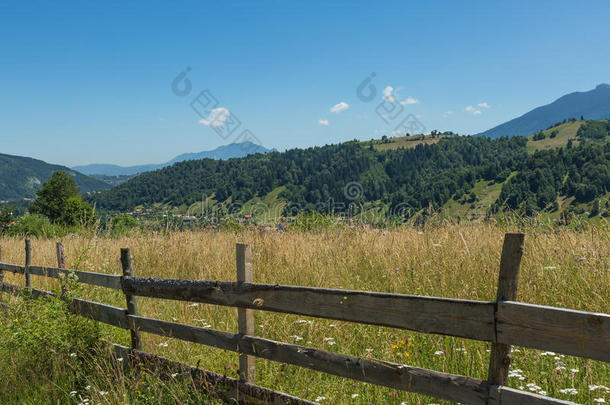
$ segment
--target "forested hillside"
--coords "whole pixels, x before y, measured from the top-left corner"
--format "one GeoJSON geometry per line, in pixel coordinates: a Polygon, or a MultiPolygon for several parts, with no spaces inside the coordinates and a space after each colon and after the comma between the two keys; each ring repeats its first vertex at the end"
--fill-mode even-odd
{"type": "Polygon", "coordinates": [[[87,176],[63,166],[49,164],[43,161],[27,157],[0,154],[0,200],[6,200],[28,198],[32,198],[36,196],[36,191],[42,187],[42,184],[48,180],[55,171],[62,171],[68,173],[75,181],[81,192],[86,192],[107,189],[110,185],[87,176]]]}
{"type": "Polygon", "coordinates": [[[610,146],[607,142],[608,132],[601,138],[597,135],[601,127],[608,129],[605,121],[600,124],[592,123],[579,134],[580,144],[528,153],[528,139],[523,137],[499,138],[446,136],[433,144],[420,144],[414,148],[379,150],[369,143],[349,142],[343,144],[293,150],[224,161],[206,159],[179,163],[161,170],[141,175],[111,190],[100,193],[92,198],[99,208],[113,210],[129,210],[138,205],[161,203],[173,206],[189,205],[201,200],[202,195],[213,196],[216,201],[246,202],[255,197],[262,197],[282,186],[279,199],[302,208],[327,211],[338,205],[352,203],[379,202],[390,208],[408,205],[415,211],[430,207],[439,209],[451,199],[458,200],[470,193],[477,182],[484,181],[498,184],[503,191],[491,209],[495,210],[524,208],[529,212],[555,209],[559,195],[574,196],[578,202],[588,202],[607,193],[610,188],[610,146]],[[356,184],[355,189],[346,190],[348,184],[356,184]]]}

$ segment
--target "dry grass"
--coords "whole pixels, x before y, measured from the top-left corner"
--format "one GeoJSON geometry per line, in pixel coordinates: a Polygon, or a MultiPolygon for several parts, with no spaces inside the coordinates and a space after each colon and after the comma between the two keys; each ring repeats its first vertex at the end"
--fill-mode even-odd
{"type": "MultiPolygon", "coordinates": [[[[240,241],[254,245],[254,282],[353,289],[484,300],[494,300],[504,228],[488,224],[437,226],[421,231],[414,228],[391,230],[367,230],[337,229],[312,233],[266,233],[248,230],[237,233],[223,232],[201,232],[133,236],[120,239],[69,237],[62,240],[66,248],[68,266],[90,271],[120,274],[119,248],[130,247],[134,256],[136,275],[171,278],[235,280],[235,244],[240,241]]],[[[486,378],[489,345],[485,343],[340,322],[261,312],[256,313],[256,331],[259,336],[281,341],[292,342],[358,356],[367,356],[481,378],[486,378]],[[405,350],[396,348],[406,337],[412,345],[405,350]]],[[[592,311],[610,313],[610,276],[609,259],[610,234],[606,228],[592,227],[583,231],[564,229],[545,232],[528,228],[518,294],[519,301],[592,311]]],[[[438,402],[422,396],[404,393],[393,394],[390,390],[264,360],[257,360],[257,383],[309,399],[325,396],[324,403],[423,403],[438,402]]],[[[584,403],[602,396],[610,402],[610,393],[603,390],[589,391],[588,385],[610,385],[610,368],[608,364],[569,357],[540,356],[538,351],[522,349],[514,354],[514,367],[522,370],[523,379],[510,378],[510,386],[517,387],[532,383],[553,396],[584,403]],[[573,387],[579,391],[576,395],[561,393],[560,389],[573,387]]],[[[236,309],[141,298],[140,308],[143,315],[236,332],[236,309]]],[[[235,376],[236,354],[146,334],[145,350],[219,372],[235,376]]],[[[37,265],[55,265],[54,240],[35,240],[33,262],[37,265]]],[[[23,263],[23,240],[1,239],[3,262],[23,263]]],[[[86,291],[86,298],[123,306],[125,298],[119,293],[93,287],[86,291]]],[[[127,334],[109,327],[107,332],[116,340],[126,344],[127,334]]],[[[54,281],[35,277],[35,286],[53,289],[54,281]]],[[[22,284],[22,277],[6,275],[8,281],[22,284]]]]}

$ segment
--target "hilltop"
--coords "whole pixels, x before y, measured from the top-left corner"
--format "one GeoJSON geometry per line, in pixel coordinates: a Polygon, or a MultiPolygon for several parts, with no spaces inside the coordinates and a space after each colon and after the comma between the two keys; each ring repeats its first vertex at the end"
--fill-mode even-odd
{"type": "Polygon", "coordinates": [[[28,198],[35,198],[37,190],[41,188],[43,183],[47,181],[55,171],[61,171],[65,172],[75,180],[82,193],[107,189],[110,187],[108,184],[84,175],[76,171],[64,166],[49,164],[43,161],[27,157],[0,154],[0,200],[8,200],[28,198]]]}
{"type": "Polygon", "coordinates": [[[493,138],[497,138],[503,136],[528,136],[545,129],[557,122],[560,122],[568,117],[578,118],[583,117],[587,119],[598,120],[610,118],[610,84],[600,84],[595,89],[585,92],[576,92],[568,94],[558,99],[551,103],[534,109],[517,118],[511,120],[488,130],[478,134],[478,136],[485,136],[493,138]]]}

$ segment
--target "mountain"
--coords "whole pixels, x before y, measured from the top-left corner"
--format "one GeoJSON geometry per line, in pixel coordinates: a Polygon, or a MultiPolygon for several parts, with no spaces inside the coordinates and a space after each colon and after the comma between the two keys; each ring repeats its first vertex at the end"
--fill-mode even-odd
{"type": "Polygon", "coordinates": [[[538,131],[546,129],[550,126],[569,118],[574,118],[578,119],[582,116],[587,119],[597,120],[610,118],[610,84],[600,84],[595,89],[585,92],[576,92],[568,94],[560,98],[549,104],[537,108],[519,117],[497,126],[477,135],[494,138],[517,135],[524,136],[528,136],[538,131]]]}
{"type": "Polygon", "coordinates": [[[198,160],[206,158],[220,160],[243,157],[251,154],[264,153],[275,151],[275,149],[267,149],[261,146],[248,141],[241,143],[235,143],[221,146],[213,150],[194,153],[188,153],[182,154],[165,163],[140,165],[124,167],[111,164],[93,164],[73,167],[73,169],[88,175],[128,176],[160,169],[174,164],[180,162],[191,160],[198,160]]]}
{"type": "Polygon", "coordinates": [[[84,175],[65,166],[55,165],[49,164],[43,161],[27,157],[0,154],[0,200],[7,200],[27,198],[34,198],[36,191],[42,187],[42,184],[48,180],[55,171],[63,171],[69,174],[75,181],[83,193],[107,189],[111,186],[105,183],[84,175]]]}

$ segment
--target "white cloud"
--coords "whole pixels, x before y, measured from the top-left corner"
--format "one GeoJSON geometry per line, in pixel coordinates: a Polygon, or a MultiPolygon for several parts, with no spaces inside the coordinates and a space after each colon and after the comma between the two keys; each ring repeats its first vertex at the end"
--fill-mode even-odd
{"type": "Polygon", "coordinates": [[[330,112],[334,113],[338,113],[337,114],[348,109],[349,109],[349,104],[348,104],[345,102],[341,102],[337,104],[330,108],[330,112]]]}
{"type": "Polygon", "coordinates": [[[223,126],[226,121],[227,121],[231,114],[227,108],[223,107],[219,107],[211,110],[209,114],[207,119],[203,119],[198,122],[206,126],[210,126],[214,127],[223,126]]]}
{"type": "Polygon", "coordinates": [[[490,105],[486,102],[482,102],[478,104],[478,107],[480,107],[488,109],[490,108],[490,105]]]}
{"type": "Polygon", "coordinates": [[[384,100],[389,102],[393,102],[395,99],[393,95],[394,90],[392,86],[389,86],[385,87],[382,93],[383,93],[383,98],[384,100]]]}
{"type": "Polygon", "coordinates": [[[420,104],[419,100],[413,97],[408,97],[401,101],[400,98],[399,91],[402,89],[398,88],[394,88],[391,86],[387,86],[382,90],[383,100],[387,102],[398,102],[402,105],[420,104]]]}
{"type": "Polygon", "coordinates": [[[448,111],[447,111],[441,115],[445,118],[447,118],[452,115],[453,115],[454,112],[450,110],[448,111]]]}
{"type": "Polygon", "coordinates": [[[318,122],[320,125],[327,126],[329,125],[329,121],[325,119],[319,119],[318,122]]]}
{"type": "Polygon", "coordinates": [[[412,97],[407,97],[406,99],[400,102],[400,104],[405,105],[415,104],[419,104],[420,103],[419,100],[412,97]]]}
{"type": "Polygon", "coordinates": [[[470,113],[474,115],[480,115],[482,114],[481,111],[470,105],[465,108],[465,111],[470,113]]]}

